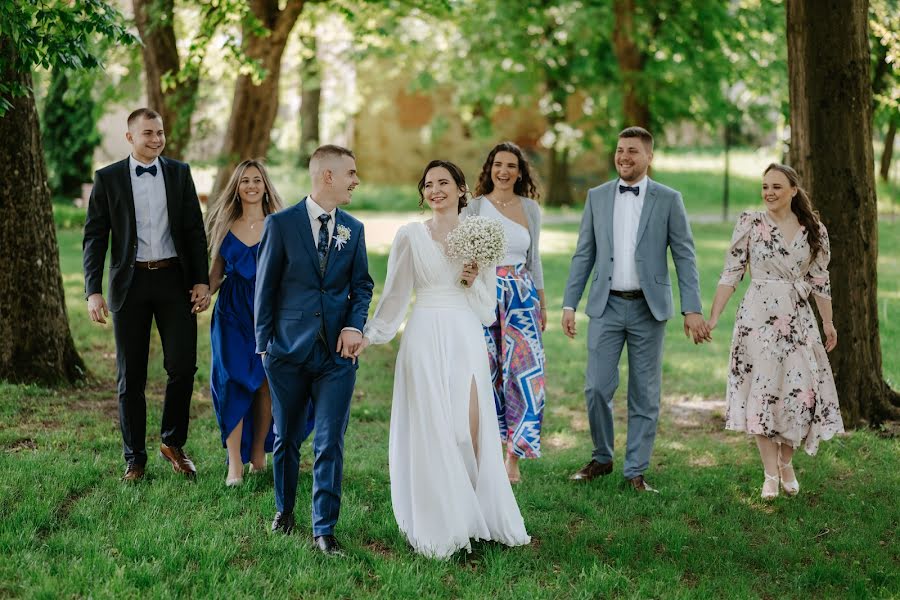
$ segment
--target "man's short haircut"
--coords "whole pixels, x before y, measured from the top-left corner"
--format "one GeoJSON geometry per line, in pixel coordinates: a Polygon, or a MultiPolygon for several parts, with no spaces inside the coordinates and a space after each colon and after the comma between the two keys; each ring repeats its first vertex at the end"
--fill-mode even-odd
{"type": "Polygon", "coordinates": [[[355,160],[355,156],[351,150],[340,146],[328,144],[318,147],[313,153],[310,159],[310,167],[315,168],[319,162],[329,158],[338,158],[342,156],[348,156],[355,160]]]}
{"type": "Polygon", "coordinates": [[[632,126],[624,129],[619,133],[618,138],[638,138],[643,141],[649,152],[652,152],[654,142],[652,134],[647,130],[638,126],[632,126]]]}
{"type": "Polygon", "coordinates": [[[149,108],[144,107],[135,110],[128,116],[127,123],[129,129],[135,121],[141,118],[154,119],[158,119],[162,121],[161,115],[157,112],[149,108]]]}

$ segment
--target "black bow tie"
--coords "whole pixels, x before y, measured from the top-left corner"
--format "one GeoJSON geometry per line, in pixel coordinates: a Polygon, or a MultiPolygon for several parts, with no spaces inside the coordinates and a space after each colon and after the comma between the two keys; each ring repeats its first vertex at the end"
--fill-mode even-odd
{"type": "Polygon", "coordinates": [[[623,194],[627,192],[632,192],[635,196],[639,196],[640,188],[637,186],[632,187],[623,185],[619,185],[619,194],[623,194]]]}
{"type": "Polygon", "coordinates": [[[136,168],[136,174],[139,178],[143,173],[148,173],[155,177],[157,173],[157,166],[153,165],[149,167],[145,167],[138,165],[136,168]]]}

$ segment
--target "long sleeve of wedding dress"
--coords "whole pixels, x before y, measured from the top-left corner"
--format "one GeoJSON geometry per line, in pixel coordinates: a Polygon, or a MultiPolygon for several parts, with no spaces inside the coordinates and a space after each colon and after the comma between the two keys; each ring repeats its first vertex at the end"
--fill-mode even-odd
{"type": "Polygon", "coordinates": [[[397,232],[389,254],[387,273],[384,288],[373,317],[365,325],[363,334],[372,344],[383,344],[389,342],[396,334],[406,315],[414,285],[414,268],[411,242],[408,227],[404,226],[397,232]]]}
{"type": "Polygon", "coordinates": [[[490,326],[496,321],[497,295],[496,289],[497,285],[496,270],[492,265],[484,268],[479,268],[479,273],[471,287],[465,291],[470,306],[484,326],[490,326]]]}

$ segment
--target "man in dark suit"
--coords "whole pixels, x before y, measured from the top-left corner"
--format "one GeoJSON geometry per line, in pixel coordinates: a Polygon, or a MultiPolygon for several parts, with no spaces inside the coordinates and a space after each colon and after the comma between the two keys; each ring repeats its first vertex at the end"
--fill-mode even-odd
{"type": "Polygon", "coordinates": [[[315,423],[312,507],[313,538],[317,549],[329,554],[340,551],[333,533],[340,511],[344,434],[347,426],[362,335],[374,286],[368,270],[363,224],[337,207],[349,204],[353,190],[359,182],[353,153],[345,148],[329,145],[318,148],[309,161],[313,192],[298,205],[268,216],[259,247],[255,305],[256,352],[262,354],[271,392],[276,436],[273,456],[276,509],[272,530],[288,534],[293,530],[299,463],[299,445],[304,432],[308,402],[314,405],[315,423]]]}
{"type": "Polygon", "coordinates": [[[143,479],[147,457],[145,444],[146,422],[146,385],[151,323],[155,319],[162,343],[167,380],[162,418],[160,454],[172,464],[174,470],[192,479],[197,471],[183,449],[187,438],[190,402],[196,368],[197,314],[209,307],[207,244],[199,202],[188,165],[160,156],[166,143],[161,115],[144,107],[129,115],[126,138],[133,147],[130,157],[96,171],[84,229],[83,256],[86,295],[90,320],[104,324],[111,311],[116,344],[119,415],[126,463],[125,482],[143,479]],[[109,306],[102,295],[103,267],[108,246],[110,250],[109,306]]]}

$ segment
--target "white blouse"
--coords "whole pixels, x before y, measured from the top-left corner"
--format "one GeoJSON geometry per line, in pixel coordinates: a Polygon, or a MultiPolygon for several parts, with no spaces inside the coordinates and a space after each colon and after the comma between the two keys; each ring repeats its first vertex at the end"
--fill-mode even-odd
{"type": "Polygon", "coordinates": [[[531,238],[528,229],[504,215],[489,201],[481,202],[480,215],[483,216],[498,219],[502,224],[506,238],[507,252],[498,265],[516,265],[525,263],[528,251],[531,245],[531,238]]]}

